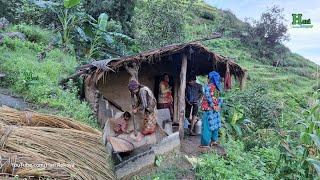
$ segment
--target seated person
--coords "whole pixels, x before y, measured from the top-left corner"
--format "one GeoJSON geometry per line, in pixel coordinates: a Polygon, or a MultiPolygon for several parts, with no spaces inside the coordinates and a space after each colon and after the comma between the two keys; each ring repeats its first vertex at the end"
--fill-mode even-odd
{"type": "Polygon", "coordinates": [[[117,121],[113,123],[115,123],[113,128],[114,132],[118,135],[124,133],[129,133],[128,128],[128,121],[130,120],[131,116],[132,115],[128,112],[125,112],[120,118],[116,120],[117,121]]]}

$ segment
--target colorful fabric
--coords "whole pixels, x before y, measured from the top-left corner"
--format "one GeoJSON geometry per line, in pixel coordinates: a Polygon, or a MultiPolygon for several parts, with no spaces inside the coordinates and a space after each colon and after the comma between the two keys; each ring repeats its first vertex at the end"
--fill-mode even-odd
{"type": "Polygon", "coordinates": [[[216,84],[220,85],[220,75],[214,71],[210,73],[209,74],[209,83],[204,88],[204,96],[203,101],[201,105],[201,107],[203,111],[202,124],[201,141],[201,145],[205,146],[209,145],[211,141],[215,141],[214,142],[218,141],[218,131],[221,126],[220,107],[221,109],[222,100],[217,97],[219,96],[215,95],[216,89],[220,91],[217,86],[216,84]]]}
{"type": "Polygon", "coordinates": [[[220,76],[218,72],[214,71],[213,71],[211,72],[210,72],[208,76],[210,81],[209,83],[213,83],[216,87],[217,90],[220,91],[221,91],[220,76]]]}
{"type": "Polygon", "coordinates": [[[232,83],[231,76],[229,68],[229,66],[227,63],[226,71],[224,79],[224,90],[226,90],[231,89],[232,83]]]}
{"type": "Polygon", "coordinates": [[[145,114],[144,119],[144,127],[142,131],[142,134],[145,135],[151,134],[155,132],[156,128],[156,123],[157,123],[156,119],[156,115],[154,111],[153,113],[148,114],[150,113],[145,114]]]}
{"type": "Polygon", "coordinates": [[[219,109],[219,101],[216,97],[215,93],[218,91],[216,91],[216,87],[212,82],[204,87],[204,97],[201,104],[201,109],[204,111],[214,110],[218,111],[219,109]]]}
{"type": "Polygon", "coordinates": [[[126,120],[123,119],[125,118],[120,118],[122,119],[118,119],[115,123],[115,127],[113,128],[115,133],[119,134],[124,133],[126,133],[128,128],[128,124],[126,120]]]}
{"type": "Polygon", "coordinates": [[[161,81],[159,85],[159,92],[158,103],[172,103],[173,101],[172,93],[169,83],[166,81],[161,81]]]}
{"type": "Polygon", "coordinates": [[[216,129],[212,131],[209,127],[209,122],[207,116],[209,115],[205,113],[204,112],[202,120],[202,124],[201,141],[201,145],[204,146],[209,146],[212,141],[215,142],[219,141],[218,140],[218,130],[220,129],[216,129]]]}
{"type": "Polygon", "coordinates": [[[157,124],[156,117],[156,113],[157,109],[156,104],[156,100],[152,92],[148,87],[144,86],[142,86],[137,94],[133,93],[131,93],[132,103],[133,108],[138,108],[139,110],[140,111],[144,113],[144,126],[142,130],[142,134],[146,135],[154,133],[156,129],[156,122],[157,124]]]}
{"type": "Polygon", "coordinates": [[[128,89],[131,91],[133,91],[137,89],[137,87],[138,89],[140,84],[136,81],[134,80],[131,80],[128,85],[128,89]]]}
{"type": "Polygon", "coordinates": [[[186,101],[190,103],[197,103],[199,102],[201,97],[202,97],[203,92],[202,91],[202,85],[201,85],[197,83],[193,84],[187,84],[186,91],[186,101]]]}

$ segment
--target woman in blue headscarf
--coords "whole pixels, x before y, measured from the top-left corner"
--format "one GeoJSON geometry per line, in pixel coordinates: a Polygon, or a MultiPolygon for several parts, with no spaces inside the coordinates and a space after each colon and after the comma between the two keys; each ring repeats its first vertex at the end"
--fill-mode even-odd
{"type": "Polygon", "coordinates": [[[220,78],[220,74],[215,71],[213,71],[209,73],[208,78],[208,83],[204,88],[204,97],[201,106],[201,108],[203,112],[202,122],[201,141],[201,146],[199,147],[208,147],[214,145],[216,145],[218,140],[218,135],[219,129],[221,126],[220,108],[221,108],[222,101],[219,97],[219,92],[221,91],[220,78]]]}

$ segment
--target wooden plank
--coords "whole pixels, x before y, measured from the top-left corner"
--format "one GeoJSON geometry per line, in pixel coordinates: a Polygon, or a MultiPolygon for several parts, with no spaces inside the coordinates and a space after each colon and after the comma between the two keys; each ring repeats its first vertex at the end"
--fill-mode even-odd
{"type": "Polygon", "coordinates": [[[184,135],[184,127],[185,109],[185,94],[186,82],[187,64],[187,58],[186,54],[183,54],[182,57],[182,62],[180,74],[180,80],[179,97],[179,106],[178,104],[179,110],[179,133],[180,139],[183,139],[184,135]]]}
{"type": "Polygon", "coordinates": [[[179,78],[177,75],[175,79],[174,83],[175,81],[174,94],[174,109],[173,118],[173,122],[178,124],[179,122],[179,111],[178,102],[179,86],[180,88],[178,81],[179,83],[179,78]]]}

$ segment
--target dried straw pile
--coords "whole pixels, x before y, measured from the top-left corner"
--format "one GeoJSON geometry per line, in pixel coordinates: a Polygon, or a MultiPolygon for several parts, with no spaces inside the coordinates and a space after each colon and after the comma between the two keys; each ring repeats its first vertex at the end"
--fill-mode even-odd
{"type": "Polygon", "coordinates": [[[31,111],[18,111],[18,110],[7,107],[0,107],[0,122],[1,122],[8,125],[29,126],[44,127],[51,127],[69,129],[74,129],[86,132],[88,132],[96,134],[100,134],[100,131],[97,130],[90,127],[86,125],[75,121],[69,118],[64,118],[52,115],[43,114],[31,111]]]}
{"type": "MultiPolygon", "coordinates": [[[[16,122],[25,122],[23,121],[4,120],[3,111],[0,111],[1,120],[0,121],[0,166],[0,179],[12,177],[16,175],[20,177],[34,179],[50,178],[59,179],[115,179],[111,164],[110,155],[105,151],[105,147],[102,145],[101,134],[99,134],[72,129],[67,129],[47,127],[38,127],[22,126],[8,125],[9,123],[22,125],[16,122]]],[[[65,119],[64,123],[59,122],[58,125],[51,123],[55,126],[59,126],[66,127],[61,124],[71,124],[75,127],[83,127],[75,122],[68,122],[65,119]]],[[[50,123],[54,120],[48,120],[46,126],[50,126],[50,123]]],[[[44,124],[40,120],[38,124],[44,124]]]]}

